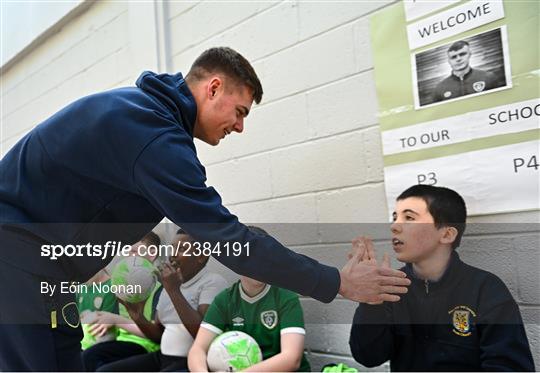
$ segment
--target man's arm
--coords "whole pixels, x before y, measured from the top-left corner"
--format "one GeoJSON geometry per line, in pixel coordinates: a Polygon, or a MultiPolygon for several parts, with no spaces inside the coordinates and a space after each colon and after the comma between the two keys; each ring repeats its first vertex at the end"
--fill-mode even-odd
{"type": "Polygon", "coordinates": [[[404,286],[408,285],[405,275],[400,271],[372,268],[364,268],[364,264],[351,263],[345,272],[340,273],[337,269],[321,264],[315,260],[287,249],[272,237],[253,233],[223,206],[219,194],[212,188],[205,185],[206,180],[204,169],[197,159],[192,138],[179,128],[163,133],[147,145],[138,157],[133,169],[133,179],[140,193],[156,208],[175,223],[180,226],[199,242],[209,242],[213,245],[221,243],[240,244],[242,248],[242,256],[227,255],[222,249],[222,255],[215,256],[220,262],[237,273],[326,302],[332,301],[339,291],[345,297],[358,301],[367,301],[380,298],[388,291],[398,287],[405,292],[404,286]]]}

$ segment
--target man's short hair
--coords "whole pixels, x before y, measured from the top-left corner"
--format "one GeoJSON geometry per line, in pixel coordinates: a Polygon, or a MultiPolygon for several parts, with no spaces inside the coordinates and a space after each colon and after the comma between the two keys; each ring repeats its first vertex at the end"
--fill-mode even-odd
{"type": "Polygon", "coordinates": [[[147,245],[148,246],[152,245],[159,246],[161,243],[161,241],[158,235],[152,231],[148,233],[139,241],[145,242],[147,245]]]}
{"type": "Polygon", "coordinates": [[[238,85],[242,86],[246,86],[253,91],[253,99],[258,105],[262,99],[263,91],[262,86],[251,64],[240,54],[234,50],[228,47],[216,47],[207,50],[200,55],[194,62],[186,77],[187,80],[199,81],[205,78],[208,74],[221,73],[238,85]]]}
{"type": "Polygon", "coordinates": [[[454,42],[450,47],[449,47],[447,52],[460,50],[461,49],[467,46],[468,47],[469,47],[469,43],[466,41],[462,40],[454,42]]]}
{"type": "Polygon", "coordinates": [[[461,244],[461,239],[466,227],[466,216],[467,214],[465,201],[458,193],[451,189],[443,187],[439,187],[428,185],[414,185],[403,192],[398,196],[396,200],[401,200],[412,197],[417,197],[422,199],[426,202],[429,212],[433,217],[435,225],[438,229],[444,227],[453,227],[457,229],[458,233],[452,245],[453,250],[461,244]]]}

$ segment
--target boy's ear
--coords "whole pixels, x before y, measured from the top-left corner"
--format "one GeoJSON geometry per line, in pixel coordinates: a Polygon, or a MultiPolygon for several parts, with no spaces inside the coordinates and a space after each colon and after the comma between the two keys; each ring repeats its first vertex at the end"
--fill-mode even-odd
{"type": "Polygon", "coordinates": [[[451,245],[455,240],[458,234],[458,230],[454,227],[443,227],[444,232],[441,238],[441,243],[445,244],[449,244],[451,245]]]}
{"type": "Polygon", "coordinates": [[[209,259],[210,258],[204,255],[199,255],[201,256],[197,257],[197,261],[199,265],[204,266],[209,259]]]}

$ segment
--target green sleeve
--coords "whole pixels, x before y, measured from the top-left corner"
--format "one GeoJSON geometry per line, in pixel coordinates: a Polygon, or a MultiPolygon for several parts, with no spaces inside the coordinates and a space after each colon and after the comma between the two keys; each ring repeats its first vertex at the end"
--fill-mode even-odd
{"type": "Polygon", "coordinates": [[[227,322],[227,314],[226,312],[229,301],[229,293],[226,289],[217,295],[214,300],[209,307],[204,317],[203,322],[217,328],[223,332],[226,330],[227,322]]]}
{"type": "Polygon", "coordinates": [[[280,298],[281,298],[279,310],[280,330],[293,327],[298,328],[304,328],[304,324],[303,311],[299,299],[298,295],[292,292],[280,288],[280,298]]]}

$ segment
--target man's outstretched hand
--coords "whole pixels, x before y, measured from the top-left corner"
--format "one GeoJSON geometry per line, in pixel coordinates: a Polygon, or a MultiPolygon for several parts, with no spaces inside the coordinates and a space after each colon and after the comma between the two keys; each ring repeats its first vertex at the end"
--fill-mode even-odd
{"type": "Polygon", "coordinates": [[[339,294],[348,299],[358,302],[377,304],[384,301],[395,302],[400,300],[399,294],[403,294],[407,292],[407,286],[411,284],[404,272],[390,268],[388,256],[383,261],[384,266],[379,266],[376,261],[375,254],[371,240],[363,236],[353,240],[353,247],[351,251],[348,255],[349,260],[345,265],[340,272],[341,282],[339,294]]]}

